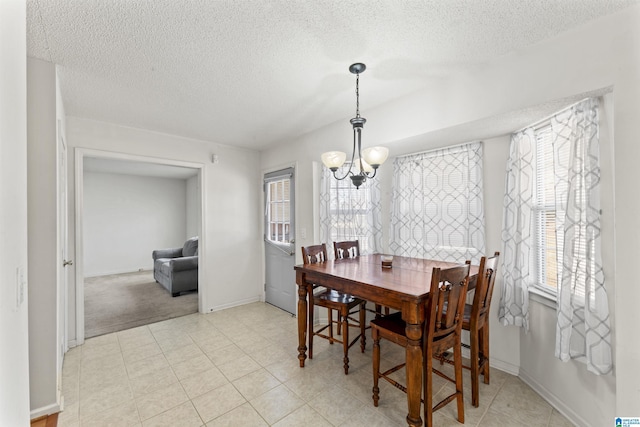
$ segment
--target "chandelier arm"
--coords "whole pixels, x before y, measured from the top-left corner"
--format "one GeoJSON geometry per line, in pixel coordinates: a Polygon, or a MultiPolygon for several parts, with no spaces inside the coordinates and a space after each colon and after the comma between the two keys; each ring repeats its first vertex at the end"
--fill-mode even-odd
{"type": "MultiPolygon", "coordinates": [[[[348,170],[343,177],[339,178],[336,176],[337,168],[334,172],[333,170],[333,175],[336,180],[343,180],[347,178],[349,176],[355,175],[352,171],[352,170],[354,163],[356,147],[356,141],[357,139],[359,143],[359,138],[356,137],[357,132],[357,128],[355,127],[353,128],[354,132],[354,139],[353,144],[352,155],[350,163],[350,166],[348,170]]],[[[359,159],[360,165],[360,171],[362,171],[361,156],[358,156],[361,158],[359,159]]],[[[360,155],[360,147],[358,143],[358,152],[360,155]]]]}
{"type": "Polygon", "coordinates": [[[372,175],[370,175],[367,173],[365,173],[368,179],[371,179],[375,177],[377,173],[378,168],[374,168],[374,171],[372,175]]]}
{"type": "Polygon", "coordinates": [[[343,180],[352,175],[354,175],[354,174],[351,170],[353,165],[351,164],[349,169],[346,174],[342,177],[339,178],[336,174],[337,170],[333,171],[332,172],[334,178],[339,181],[343,180]]]}

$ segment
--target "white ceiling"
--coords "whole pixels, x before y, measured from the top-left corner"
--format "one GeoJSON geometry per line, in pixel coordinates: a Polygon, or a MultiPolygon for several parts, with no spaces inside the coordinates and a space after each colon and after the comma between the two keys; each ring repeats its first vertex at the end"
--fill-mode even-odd
{"type": "Polygon", "coordinates": [[[366,110],[426,86],[433,81],[551,37],[586,22],[639,2],[635,0],[301,0],[244,1],[240,0],[27,0],[28,24],[28,55],[59,64],[59,78],[66,114],[259,150],[334,122],[351,118],[355,113],[354,78],[347,70],[352,62],[365,62],[368,70],[361,76],[361,111],[366,118],[366,110]]]}

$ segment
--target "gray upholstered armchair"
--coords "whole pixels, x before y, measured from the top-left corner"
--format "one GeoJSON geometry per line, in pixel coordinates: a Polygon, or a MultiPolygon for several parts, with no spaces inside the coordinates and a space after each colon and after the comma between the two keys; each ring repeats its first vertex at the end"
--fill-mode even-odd
{"type": "Polygon", "coordinates": [[[186,291],[197,290],[198,286],[198,237],[194,237],[187,240],[182,248],[176,248],[155,250],[151,253],[154,261],[154,279],[163,286],[175,297],[181,293],[186,291]]]}

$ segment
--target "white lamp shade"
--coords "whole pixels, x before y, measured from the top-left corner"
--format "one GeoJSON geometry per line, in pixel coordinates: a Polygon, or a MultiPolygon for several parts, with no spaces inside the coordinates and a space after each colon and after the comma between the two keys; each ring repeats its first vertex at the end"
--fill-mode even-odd
{"type": "Polygon", "coordinates": [[[384,163],[388,156],[389,152],[388,148],[384,147],[371,147],[363,150],[362,155],[363,159],[370,165],[378,166],[384,163]]]}
{"type": "Polygon", "coordinates": [[[337,151],[332,151],[328,152],[324,152],[321,156],[322,161],[326,167],[331,169],[334,168],[339,168],[345,163],[346,157],[346,153],[337,151]]]}

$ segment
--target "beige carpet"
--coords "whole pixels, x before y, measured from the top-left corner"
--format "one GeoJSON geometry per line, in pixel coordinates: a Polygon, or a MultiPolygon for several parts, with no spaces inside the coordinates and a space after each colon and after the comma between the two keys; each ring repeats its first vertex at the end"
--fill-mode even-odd
{"type": "Polygon", "coordinates": [[[132,273],[86,278],[84,287],[85,301],[85,338],[92,337],[148,324],[197,312],[198,306],[198,292],[184,293],[175,298],[161,285],[155,282],[151,271],[144,271],[132,273]]]}

